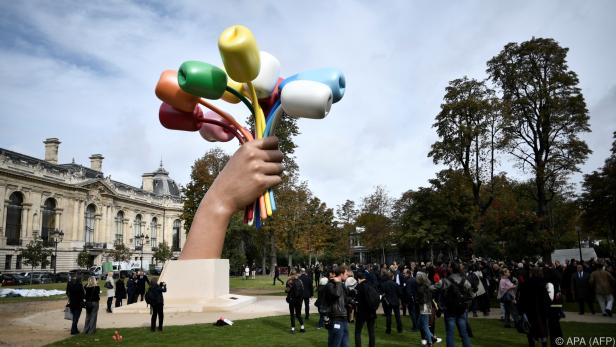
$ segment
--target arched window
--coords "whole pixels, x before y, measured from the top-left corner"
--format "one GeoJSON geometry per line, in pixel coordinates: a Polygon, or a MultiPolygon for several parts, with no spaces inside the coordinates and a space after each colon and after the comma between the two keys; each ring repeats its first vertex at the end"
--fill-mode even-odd
{"type": "Polygon", "coordinates": [[[19,192],[15,192],[10,195],[8,204],[7,209],[7,216],[5,230],[5,235],[7,239],[7,245],[19,245],[21,241],[20,237],[22,220],[23,200],[23,194],[19,192]]]}
{"type": "Polygon", "coordinates": [[[151,246],[152,248],[157,247],[157,219],[158,218],[154,217],[151,222],[150,227],[151,234],[150,237],[151,246]]]}
{"type": "Polygon", "coordinates": [[[116,216],[115,219],[115,243],[118,244],[122,244],[124,241],[124,233],[123,229],[124,221],[124,215],[123,211],[119,211],[116,216]]]}
{"type": "Polygon", "coordinates": [[[137,240],[138,240],[138,236],[142,234],[141,229],[142,218],[140,214],[137,214],[134,221],[133,232],[134,247],[137,248],[138,245],[140,245],[137,240]]]}
{"type": "Polygon", "coordinates": [[[94,238],[93,235],[94,235],[95,219],[96,208],[94,204],[91,204],[87,206],[85,214],[85,236],[84,240],[86,244],[93,243],[94,238]]]}
{"type": "Polygon", "coordinates": [[[56,209],[56,200],[52,198],[47,198],[44,204],[42,216],[42,220],[41,237],[44,243],[48,245],[50,232],[51,232],[55,229],[56,209]]]}
{"type": "Polygon", "coordinates": [[[180,233],[181,223],[179,219],[178,219],[174,221],[173,226],[172,250],[173,251],[180,251],[180,233]]]}

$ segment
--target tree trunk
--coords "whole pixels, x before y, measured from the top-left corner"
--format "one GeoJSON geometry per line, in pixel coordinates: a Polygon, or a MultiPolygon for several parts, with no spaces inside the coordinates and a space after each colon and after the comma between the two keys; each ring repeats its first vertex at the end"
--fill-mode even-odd
{"type": "Polygon", "coordinates": [[[266,275],[266,266],[267,268],[266,258],[267,252],[266,247],[267,249],[266,245],[263,245],[261,252],[262,252],[261,257],[262,265],[261,263],[262,271],[262,275],[266,275]]]}
{"type": "Polygon", "coordinates": [[[289,253],[288,256],[288,266],[290,270],[293,266],[293,257],[291,253],[289,253]]]}
{"type": "Polygon", "coordinates": [[[271,265],[270,273],[273,274],[273,270],[274,268],[277,264],[277,252],[275,239],[274,232],[270,237],[270,267],[271,265]]]}

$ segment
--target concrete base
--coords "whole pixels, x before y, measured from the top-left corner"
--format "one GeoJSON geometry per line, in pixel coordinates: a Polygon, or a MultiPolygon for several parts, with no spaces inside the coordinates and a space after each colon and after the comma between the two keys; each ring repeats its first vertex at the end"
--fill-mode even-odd
{"type": "MultiPolygon", "coordinates": [[[[164,295],[165,312],[197,312],[228,311],[256,302],[256,297],[229,294],[229,264],[228,259],[199,259],[195,260],[179,260],[166,262],[158,283],[165,282],[167,286],[167,291],[164,295]]],[[[149,313],[149,309],[144,301],[133,304],[115,308],[113,313],[149,313]]]]}

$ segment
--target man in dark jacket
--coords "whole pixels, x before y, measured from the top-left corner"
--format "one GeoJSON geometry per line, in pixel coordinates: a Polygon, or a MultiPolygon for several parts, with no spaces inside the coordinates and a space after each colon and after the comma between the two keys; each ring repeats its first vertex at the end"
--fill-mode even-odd
{"type": "Polygon", "coordinates": [[[326,299],[329,306],[329,316],[331,326],[328,331],[328,347],[342,347],[349,346],[349,335],[346,306],[347,302],[347,295],[344,283],[348,277],[346,266],[343,265],[332,269],[334,275],[326,286],[325,291],[326,299]]]}
{"type": "Polygon", "coordinates": [[[402,333],[402,324],[400,314],[400,310],[399,287],[394,281],[394,275],[391,271],[385,276],[385,280],[381,283],[380,287],[383,294],[383,308],[386,318],[386,334],[391,334],[392,314],[392,310],[396,320],[396,325],[398,333],[402,333]]]}
{"type": "Polygon", "coordinates": [[[409,315],[412,325],[412,330],[415,331],[417,330],[418,313],[416,301],[417,291],[418,286],[415,278],[412,273],[410,269],[405,269],[404,276],[406,283],[404,287],[404,294],[408,307],[409,315]]]}
{"type": "Polygon", "coordinates": [[[152,279],[150,287],[146,296],[146,302],[150,305],[152,309],[151,326],[151,331],[155,332],[157,316],[159,321],[158,328],[159,331],[162,331],[163,327],[163,323],[164,313],[163,315],[164,300],[163,293],[166,292],[166,285],[163,281],[159,286],[156,279],[152,279]]]}
{"type": "Polygon", "coordinates": [[[77,273],[67,284],[66,294],[68,298],[69,303],[69,307],[73,316],[71,330],[71,335],[80,334],[77,326],[83,308],[85,304],[85,291],[82,284],[80,279],[81,277],[80,273],[77,273]]]}
{"type": "Polygon", "coordinates": [[[286,284],[278,277],[280,276],[280,272],[279,268],[275,263],[274,268],[274,272],[273,285],[275,285],[277,280],[282,284],[286,284]]]}
{"type": "Polygon", "coordinates": [[[372,290],[376,291],[365,278],[366,276],[364,272],[358,272],[357,276],[358,284],[356,288],[357,292],[357,316],[355,324],[355,347],[361,347],[361,333],[365,322],[368,330],[369,340],[369,347],[375,347],[375,322],[377,317],[376,310],[369,307],[368,291],[372,290]]]}
{"type": "Polygon", "coordinates": [[[310,299],[313,295],[313,285],[312,281],[310,277],[306,272],[305,268],[301,268],[299,279],[302,281],[303,287],[303,300],[305,307],[305,319],[307,320],[309,319],[309,315],[310,299]]]}
{"type": "Polygon", "coordinates": [[[571,278],[571,287],[572,293],[578,303],[579,309],[579,314],[582,315],[585,313],[585,303],[587,303],[590,309],[590,311],[593,315],[595,314],[594,305],[594,300],[589,282],[590,277],[588,273],[584,271],[582,264],[578,264],[576,273],[573,274],[571,278]]]}
{"type": "Polygon", "coordinates": [[[137,292],[140,297],[140,301],[144,300],[145,289],[145,285],[146,283],[150,284],[150,282],[147,276],[143,271],[139,271],[139,275],[137,281],[137,292]]]}

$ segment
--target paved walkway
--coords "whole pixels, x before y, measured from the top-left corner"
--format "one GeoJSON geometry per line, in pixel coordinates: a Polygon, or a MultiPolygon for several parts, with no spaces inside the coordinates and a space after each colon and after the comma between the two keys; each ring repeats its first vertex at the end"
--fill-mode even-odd
{"type": "MultiPolygon", "coordinates": [[[[39,346],[66,338],[70,335],[70,321],[63,320],[63,312],[65,301],[44,301],[40,302],[13,303],[0,305],[0,325],[2,329],[0,333],[0,346],[39,346]]],[[[257,296],[256,302],[231,312],[179,313],[171,313],[165,314],[165,326],[210,323],[215,322],[221,315],[232,320],[247,319],[288,314],[288,306],[283,296],[257,296]]],[[[146,314],[109,314],[105,312],[105,307],[100,306],[97,324],[98,328],[149,327],[150,316],[146,314]]],[[[587,314],[582,316],[569,311],[563,321],[577,322],[616,323],[616,317],[604,317],[599,314],[593,315],[587,314]]],[[[477,319],[500,319],[500,310],[494,309],[489,317],[481,317],[477,319]]],[[[82,328],[85,317],[85,311],[80,321],[82,328]]]]}

